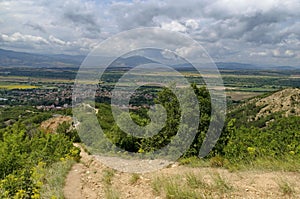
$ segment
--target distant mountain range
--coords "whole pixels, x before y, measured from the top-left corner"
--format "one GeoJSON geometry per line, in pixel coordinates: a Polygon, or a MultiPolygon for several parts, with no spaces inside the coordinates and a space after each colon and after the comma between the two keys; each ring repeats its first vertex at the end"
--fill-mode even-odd
{"type": "MultiPolygon", "coordinates": [[[[20,52],[9,50],[0,49],[0,67],[25,67],[48,68],[79,68],[79,67],[86,56],[78,55],[52,54],[39,54],[20,52]]],[[[259,66],[251,64],[240,63],[232,62],[216,62],[217,68],[224,70],[257,70],[262,69],[285,70],[292,70],[297,68],[290,66],[259,66]]],[[[124,58],[119,58],[111,64],[112,66],[121,67],[134,67],[140,65],[140,64],[157,63],[157,62],[142,56],[135,55],[130,57],[124,58]]],[[[174,65],[174,68],[183,68],[192,67],[190,65],[177,64],[179,65],[174,65]]]]}
{"type": "Polygon", "coordinates": [[[132,56],[124,58],[121,57],[114,61],[111,65],[115,67],[129,67],[129,68],[138,66],[142,64],[157,63],[156,61],[152,60],[142,56],[140,56],[134,55],[136,56],[132,56]]]}
{"type": "Polygon", "coordinates": [[[20,66],[35,67],[41,68],[58,67],[70,67],[75,68],[79,67],[85,56],[75,56],[60,54],[51,55],[49,54],[37,54],[13,51],[0,49],[0,66],[12,66],[17,67],[15,66],[22,67],[20,66]]]}

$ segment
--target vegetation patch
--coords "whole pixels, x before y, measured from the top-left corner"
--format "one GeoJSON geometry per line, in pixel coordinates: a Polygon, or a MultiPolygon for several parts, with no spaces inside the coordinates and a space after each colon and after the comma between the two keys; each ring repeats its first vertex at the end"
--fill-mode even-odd
{"type": "Polygon", "coordinates": [[[40,87],[34,85],[18,84],[8,84],[6,85],[0,84],[0,89],[5,89],[9,90],[18,89],[22,90],[25,89],[35,89],[40,87]]]}

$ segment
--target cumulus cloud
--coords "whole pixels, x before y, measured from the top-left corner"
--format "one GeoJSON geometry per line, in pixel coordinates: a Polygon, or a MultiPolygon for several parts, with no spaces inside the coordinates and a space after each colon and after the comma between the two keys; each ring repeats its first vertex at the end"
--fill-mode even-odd
{"type": "Polygon", "coordinates": [[[66,44],[66,42],[61,40],[57,38],[52,35],[49,36],[49,41],[50,41],[54,44],[61,45],[62,46],[66,44]]]}
{"type": "Polygon", "coordinates": [[[1,40],[5,42],[29,42],[41,44],[49,44],[49,42],[45,39],[39,36],[28,35],[24,35],[19,32],[16,32],[11,35],[1,34],[1,40]]]}
{"type": "Polygon", "coordinates": [[[286,49],[288,50],[279,49],[275,49],[271,51],[273,52],[272,53],[273,57],[288,58],[290,58],[296,56],[295,52],[292,50],[290,50],[286,49]]]}
{"type": "MultiPolygon", "coordinates": [[[[47,51],[53,49],[54,54],[58,48],[63,52],[70,52],[85,53],[92,49],[97,43],[121,31],[142,27],[159,27],[188,35],[203,45],[212,57],[218,61],[239,61],[244,62],[263,61],[268,60],[275,64],[283,60],[295,65],[299,64],[300,32],[300,0],[287,0],[283,1],[277,0],[218,0],[214,1],[204,0],[187,0],[183,1],[177,0],[154,0],[142,1],[138,0],[126,1],[97,1],[87,0],[49,1],[35,1],[31,0],[21,1],[14,1],[4,0],[0,1],[1,19],[0,45],[4,47],[19,46],[35,49],[47,51]]],[[[178,48],[178,52],[184,54],[192,54],[191,49],[182,49],[178,48]]],[[[163,42],[178,44],[169,37],[165,37],[163,42]]]]}
{"type": "Polygon", "coordinates": [[[251,51],[250,56],[255,56],[253,57],[258,56],[267,56],[268,54],[268,52],[262,51],[260,52],[252,52],[251,51]]]}
{"type": "Polygon", "coordinates": [[[161,27],[163,29],[169,30],[172,31],[180,32],[184,32],[186,31],[186,27],[180,23],[176,21],[171,21],[170,23],[162,22],[161,27]]]}
{"type": "Polygon", "coordinates": [[[165,58],[167,59],[176,60],[178,59],[178,56],[173,52],[168,49],[163,49],[165,50],[161,51],[161,55],[165,58]]]}
{"type": "Polygon", "coordinates": [[[186,27],[193,29],[193,30],[198,29],[199,26],[196,20],[194,19],[189,19],[185,21],[185,22],[186,27]]]}

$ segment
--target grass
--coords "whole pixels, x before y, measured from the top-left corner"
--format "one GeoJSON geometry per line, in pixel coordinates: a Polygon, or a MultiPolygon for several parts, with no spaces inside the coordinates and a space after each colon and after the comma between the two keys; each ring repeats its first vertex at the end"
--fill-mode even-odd
{"type": "Polygon", "coordinates": [[[226,91],[226,95],[230,97],[232,101],[233,100],[243,100],[251,98],[258,96],[262,94],[262,92],[255,92],[239,91],[229,90],[231,91],[226,91]]]}
{"type": "Polygon", "coordinates": [[[229,184],[219,173],[216,173],[212,175],[212,178],[214,182],[214,189],[218,190],[219,192],[224,193],[229,191],[233,189],[234,188],[230,185],[229,184]]]}
{"type": "Polygon", "coordinates": [[[187,185],[190,187],[195,189],[200,188],[204,188],[204,189],[208,187],[208,184],[203,181],[203,177],[201,176],[196,176],[194,173],[190,172],[192,173],[187,173],[185,179],[186,177],[187,183],[187,185]]]}
{"type": "Polygon", "coordinates": [[[21,82],[28,81],[35,82],[52,83],[52,82],[59,83],[73,83],[74,81],[75,80],[63,79],[54,79],[41,77],[37,77],[19,76],[1,76],[0,74],[0,81],[3,82],[9,82],[7,81],[14,82],[21,82]]]}
{"type": "Polygon", "coordinates": [[[105,198],[108,199],[119,199],[120,197],[120,193],[116,190],[114,188],[110,187],[111,188],[106,188],[105,191],[105,198]]]}
{"type": "Polygon", "coordinates": [[[279,179],[277,182],[277,184],[281,193],[285,196],[290,196],[294,195],[295,191],[294,187],[289,183],[287,179],[279,179]]]}
{"type": "Polygon", "coordinates": [[[103,172],[102,181],[104,185],[105,198],[108,199],[118,199],[120,198],[120,194],[112,185],[112,180],[115,174],[115,171],[112,169],[107,169],[103,170],[103,172]]]}
{"type": "Polygon", "coordinates": [[[203,159],[196,157],[192,157],[179,159],[179,164],[194,168],[201,167],[222,167],[227,169],[232,172],[237,171],[257,170],[268,171],[279,171],[296,172],[300,172],[300,159],[295,156],[291,155],[292,156],[278,157],[279,158],[273,157],[259,157],[254,160],[249,161],[242,159],[231,159],[229,160],[221,156],[216,156],[209,159],[203,159]]]}
{"type": "Polygon", "coordinates": [[[114,177],[115,171],[111,169],[105,169],[104,171],[103,169],[103,173],[102,182],[106,185],[112,185],[112,178],[114,177]]]}
{"type": "Polygon", "coordinates": [[[63,189],[65,183],[65,179],[68,173],[72,166],[75,162],[74,160],[65,160],[53,164],[51,167],[46,170],[45,177],[45,182],[41,190],[41,198],[49,199],[50,198],[64,198],[63,189]]]}
{"type": "Polygon", "coordinates": [[[209,167],[210,165],[209,161],[202,159],[192,156],[194,157],[183,158],[179,159],[179,164],[182,165],[188,166],[191,167],[209,167]]]}
{"type": "Polygon", "coordinates": [[[137,183],[140,178],[140,175],[136,173],[133,173],[131,176],[130,180],[129,181],[131,185],[132,183],[132,185],[137,183]]]}
{"type": "Polygon", "coordinates": [[[164,177],[157,177],[153,179],[151,185],[153,192],[157,195],[163,195],[164,198],[171,199],[182,199],[184,198],[195,199],[200,197],[200,193],[196,189],[189,187],[186,183],[182,183],[182,179],[184,179],[184,177],[179,175],[174,175],[176,176],[164,177]]]}
{"type": "Polygon", "coordinates": [[[181,186],[175,181],[172,180],[172,179],[169,181],[167,181],[164,188],[166,193],[166,198],[169,199],[175,199],[192,198],[199,198],[197,192],[193,190],[186,186],[181,186]]]}
{"type": "Polygon", "coordinates": [[[5,89],[9,90],[18,89],[34,89],[39,87],[37,86],[32,85],[20,84],[0,84],[0,89],[5,89]]]}
{"type": "Polygon", "coordinates": [[[290,157],[288,156],[285,157],[276,158],[274,157],[263,157],[257,158],[257,159],[250,162],[246,162],[241,160],[231,161],[229,164],[229,162],[224,166],[231,171],[242,170],[240,171],[248,170],[252,170],[271,171],[275,171],[296,172],[300,172],[300,159],[293,156],[290,157]]]}
{"type": "Polygon", "coordinates": [[[214,173],[210,175],[211,182],[205,182],[204,177],[198,174],[191,172],[190,173],[180,174],[169,176],[161,176],[153,178],[151,183],[151,187],[153,191],[156,195],[162,196],[163,198],[174,199],[180,199],[185,198],[192,199],[207,198],[216,197],[221,198],[226,195],[233,190],[232,186],[227,183],[218,173],[214,173]]]}
{"type": "Polygon", "coordinates": [[[151,187],[153,191],[156,195],[160,195],[162,191],[162,189],[163,179],[160,177],[156,177],[152,180],[151,185],[151,187]]]}

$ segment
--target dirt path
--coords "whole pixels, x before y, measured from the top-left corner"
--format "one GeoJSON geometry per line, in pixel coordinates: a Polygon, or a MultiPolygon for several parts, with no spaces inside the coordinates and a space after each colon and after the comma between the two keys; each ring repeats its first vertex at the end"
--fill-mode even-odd
{"type": "Polygon", "coordinates": [[[93,156],[88,155],[80,146],[75,144],[77,146],[81,148],[81,162],[74,165],[67,176],[64,189],[64,194],[66,199],[80,199],[87,198],[92,199],[105,198],[103,188],[101,184],[102,172],[105,167],[100,163],[93,158],[93,156]]]}
{"type": "Polygon", "coordinates": [[[119,164],[123,165],[128,163],[133,164],[131,161],[118,159],[102,157],[96,157],[89,155],[84,151],[80,145],[76,144],[74,145],[81,148],[81,159],[80,163],[74,164],[67,176],[64,189],[64,195],[66,199],[81,199],[86,198],[93,199],[116,198],[156,198],[151,189],[150,180],[151,179],[141,176],[138,183],[132,184],[131,180],[132,174],[130,173],[118,172],[111,169],[103,165],[101,162],[105,162],[109,160],[113,161],[115,165],[119,164]],[[105,176],[108,170],[113,172],[113,177],[107,186],[105,176]],[[118,192],[118,197],[110,196],[118,192]]]}
{"type": "MultiPolygon", "coordinates": [[[[74,165],[70,171],[66,179],[66,184],[64,188],[64,194],[66,199],[83,199],[87,198],[92,199],[118,198],[123,199],[162,199],[167,197],[164,193],[157,194],[153,189],[153,183],[155,179],[163,177],[167,179],[179,180],[179,183],[187,183],[186,174],[192,173],[208,185],[214,183],[213,176],[220,175],[224,182],[219,180],[219,187],[214,188],[211,192],[210,198],[277,198],[300,198],[300,172],[276,172],[254,171],[242,171],[230,172],[226,169],[212,168],[192,168],[184,166],[180,166],[174,164],[167,168],[152,172],[139,174],[138,179],[134,179],[137,175],[125,172],[115,171],[103,165],[101,162],[105,162],[103,158],[95,157],[88,154],[82,150],[81,155],[81,162],[74,165]],[[225,183],[232,188],[230,191],[222,193],[222,195],[213,195],[220,192],[219,188],[222,189],[222,183],[225,183]],[[282,180],[289,184],[285,185],[279,185],[282,180]],[[289,195],[289,187],[293,191],[289,195]]],[[[128,164],[128,160],[118,160],[107,158],[116,164],[124,165],[128,164]]],[[[202,191],[206,191],[205,187],[202,191]]]]}

